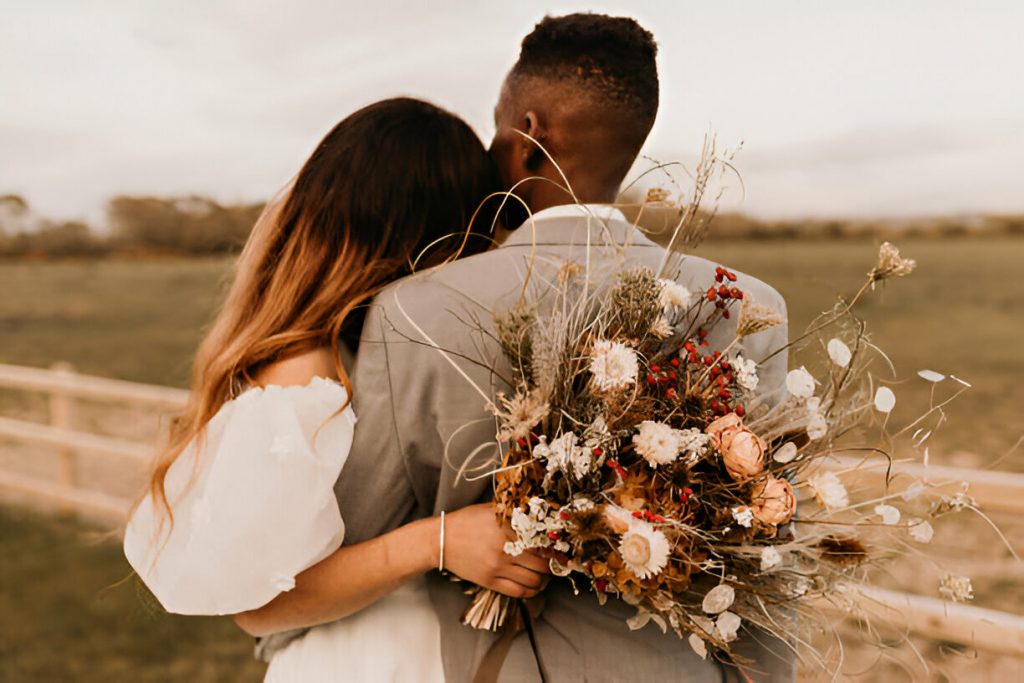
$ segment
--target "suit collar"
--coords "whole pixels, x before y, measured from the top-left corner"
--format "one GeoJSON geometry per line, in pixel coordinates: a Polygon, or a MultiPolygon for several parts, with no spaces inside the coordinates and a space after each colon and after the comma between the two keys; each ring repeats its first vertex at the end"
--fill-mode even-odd
{"type": "Polygon", "coordinates": [[[598,204],[568,204],[552,207],[538,212],[528,219],[505,240],[501,247],[522,246],[591,245],[600,246],[656,246],[614,206],[598,204]]]}

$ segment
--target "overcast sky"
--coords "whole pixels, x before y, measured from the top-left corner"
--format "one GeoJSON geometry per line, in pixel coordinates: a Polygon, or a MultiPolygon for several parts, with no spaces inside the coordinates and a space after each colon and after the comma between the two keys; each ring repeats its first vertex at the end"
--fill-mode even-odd
{"type": "Polygon", "coordinates": [[[839,2],[788,1],[542,2],[312,2],[301,0],[90,1],[0,0],[0,193],[21,192],[40,214],[101,220],[104,200],[116,193],[209,194],[225,201],[267,198],[294,173],[322,135],[338,120],[365,103],[399,94],[426,97],[463,115],[487,141],[493,131],[491,113],[501,79],[516,57],[520,40],[544,14],[589,9],[636,16],[658,39],[663,106],[646,151],[662,159],[691,159],[709,126],[725,144],[745,143],[737,162],[747,188],[741,209],[764,217],[921,215],[1024,209],[1024,3],[1016,0],[839,2]]]}

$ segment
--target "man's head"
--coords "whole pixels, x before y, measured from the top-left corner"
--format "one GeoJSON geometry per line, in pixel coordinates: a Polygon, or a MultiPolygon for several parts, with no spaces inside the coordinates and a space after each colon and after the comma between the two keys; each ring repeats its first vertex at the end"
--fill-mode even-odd
{"type": "MultiPolygon", "coordinates": [[[[656,63],[657,47],[651,34],[632,19],[595,14],[574,14],[560,17],[545,17],[522,42],[520,57],[506,77],[495,113],[496,134],[491,147],[509,189],[527,177],[540,176],[564,184],[557,169],[545,153],[550,154],[569,180],[579,200],[586,202],[612,202],[624,177],[634,161],[653,124],[658,108],[659,88],[656,63]]],[[[547,182],[533,180],[517,186],[515,191],[535,210],[573,201],[564,191],[547,182]]]]}

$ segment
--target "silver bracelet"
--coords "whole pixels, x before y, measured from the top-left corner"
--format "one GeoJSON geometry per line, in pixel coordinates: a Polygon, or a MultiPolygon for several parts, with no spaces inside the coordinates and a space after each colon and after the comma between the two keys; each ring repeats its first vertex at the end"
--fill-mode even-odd
{"type": "Polygon", "coordinates": [[[444,567],[445,537],[445,511],[440,511],[440,525],[439,548],[439,558],[438,571],[444,573],[444,567]]]}

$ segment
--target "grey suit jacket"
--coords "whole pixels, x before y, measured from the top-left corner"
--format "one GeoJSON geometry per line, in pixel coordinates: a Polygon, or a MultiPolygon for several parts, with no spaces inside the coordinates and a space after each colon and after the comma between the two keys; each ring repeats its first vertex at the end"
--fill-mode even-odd
{"type": "MultiPolygon", "coordinates": [[[[491,313],[516,301],[527,277],[548,277],[567,259],[589,264],[592,273],[610,272],[618,266],[643,264],[658,270],[666,253],[620,218],[603,221],[582,215],[539,218],[519,229],[499,248],[399,281],[378,295],[364,327],[354,377],[354,406],[358,419],[352,451],[335,488],[346,527],[346,545],[380,535],[412,519],[449,511],[488,499],[492,485],[489,477],[473,479],[471,474],[493,464],[499,455],[494,418],[485,410],[486,398],[507,388],[497,375],[510,376],[501,352],[487,332],[492,330],[491,313]]],[[[717,663],[701,661],[673,632],[665,636],[653,625],[631,633],[624,621],[636,611],[620,603],[599,607],[592,595],[574,595],[568,586],[554,582],[545,593],[546,604],[535,630],[537,653],[524,633],[518,637],[505,661],[500,681],[539,681],[541,666],[546,680],[555,683],[582,681],[718,681],[728,674],[717,663]]],[[[434,574],[429,585],[442,625],[442,651],[447,679],[453,683],[471,680],[495,635],[462,626],[458,620],[467,603],[463,585],[434,574]]],[[[762,632],[737,649],[759,662],[755,680],[793,680],[793,659],[779,642],[770,642],[762,632]]],[[[707,288],[717,264],[687,255],[676,268],[681,284],[707,288]]],[[[779,327],[746,338],[743,353],[757,361],[786,342],[786,328],[779,327]]],[[[775,290],[751,277],[740,275],[737,284],[761,303],[776,306],[785,314],[784,302],[775,290]]],[[[765,390],[782,386],[786,369],[786,354],[780,354],[759,374],[765,390]]],[[[734,337],[735,316],[712,333],[712,348],[721,348],[734,337]]]]}

